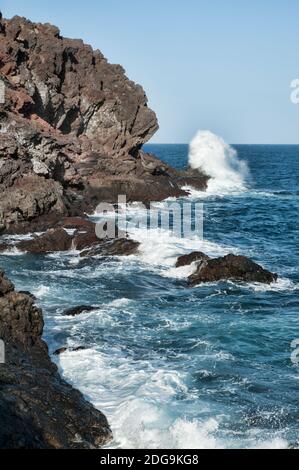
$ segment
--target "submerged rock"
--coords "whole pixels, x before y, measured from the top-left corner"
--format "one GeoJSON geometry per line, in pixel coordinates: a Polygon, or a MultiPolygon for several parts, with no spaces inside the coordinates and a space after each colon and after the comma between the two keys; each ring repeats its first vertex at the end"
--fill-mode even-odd
{"type": "Polygon", "coordinates": [[[62,315],[67,316],[75,316],[79,315],[83,313],[87,313],[98,309],[98,307],[89,306],[81,305],[83,306],[79,306],[65,310],[62,315]]]}
{"type": "Polygon", "coordinates": [[[55,351],[54,351],[53,355],[57,356],[62,354],[67,351],[68,351],[68,348],[66,347],[62,347],[60,348],[55,351]]]}
{"type": "Polygon", "coordinates": [[[57,356],[62,354],[68,351],[73,352],[77,352],[82,351],[86,349],[84,346],[78,346],[80,347],[71,348],[63,347],[56,350],[53,354],[53,355],[57,356]]]}
{"type": "Polygon", "coordinates": [[[188,278],[189,283],[193,286],[201,283],[212,282],[223,280],[230,280],[248,282],[271,283],[277,281],[278,276],[266,270],[259,265],[244,256],[238,256],[231,254],[220,258],[212,259],[209,258],[203,261],[197,268],[196,272],[188,278]]]}
{"type": "Polygon", "coordinates": [[[147,99],[142,87],[129,80],[121,66],[109,64],[100,51],[95,51],[80,40],[63,38],[55,26],[31,22],[26,19],[17,16],[9,20],[0,17],[0,72],[5,84],[5,103],[0,105],[0,229],[8,233],[17,233],[46,230],[62,217],[83,215],[87,211],[91,212],[101,201],[116,202],[119,195],[126,195],[128,201],[141,201],[145,203],[188,194],[181,187],[187,184],[202,189],[206,189],[208,177],[197,172],[180,172],[161,162],[153,155],[144,153],[141,148],[154,134],[158,128],[157,115],[147,106],[147,99]]]}
{"type": "Polygon", "coordinates": [[[32,298],[27,295],[16,292],[12,283],[0,272],[0,337],[5,343],[5,364],[0,365],[0,414],[1,418],[0,435],[0,448],[26,449],[37,448],[45,449],[80,448],[95,448],[106,444],[111,438],[111,432],[107,421],[104,415],[85,400],[80,392],[76,391],[59,376],[57,368],[50,360],[47,347],[41,338],[43,331],[43,319],[41,310],[35,306],[32,298]]]}

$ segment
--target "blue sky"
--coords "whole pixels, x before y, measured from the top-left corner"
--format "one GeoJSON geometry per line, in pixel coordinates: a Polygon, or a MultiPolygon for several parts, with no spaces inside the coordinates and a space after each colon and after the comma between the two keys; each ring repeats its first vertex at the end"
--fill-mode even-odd
{"type": "Polygon", "coordinates": [[[299,104],[295,105],[290,102],[290,83],[295,78],[299,78],[298,48],[299,44],[299,0],[88,0],[82,1],[72,0],[0,0],[0,6],[5,18],[16,14],[27,17],[35,21],[50,22],[59,26],[64,36],[81,38],[103,52],[110,62],[123,64],[129,78],[142,84],[148,96],[150,105],[157,113],[161,130],[153,137],[153,142],[177,143],[189,141],[198,129],[208,129],[218,134],[231,143],[299,143],[299,104]]]}

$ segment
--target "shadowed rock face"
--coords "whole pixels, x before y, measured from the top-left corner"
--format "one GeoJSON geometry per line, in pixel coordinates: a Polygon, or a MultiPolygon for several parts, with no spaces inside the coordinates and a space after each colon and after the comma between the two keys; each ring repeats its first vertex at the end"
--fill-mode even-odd
{"type": "Polygon", "coordinates": [[[25,240],[16,245],[19,250],[37,254],[40,253],[48,253],[54,251],[67,251],[71,249],[72,243],[72,238],[62,227],[57,229],[51,229],[44,234],[38,237],[36,237],[30,240],[25,240]]]}
{"type": "Polygon", "coordinates": [[[278,276],[266,270],[246,257],[229,254],[224,257],[213,259],[206,257],[206,259],[201,260],[195,273],[188,278],[189,283],[193,286],[201,283],[210,282],[214,282],[222,280],[231,280],[247,282],[257,282],[270,284],[271,283],[277,281],[278,276]]]}
{"type": "Polygon", "coordinates": [[[40,235],[34,235],[31,239],[18,242],[12,244],[4,243],[0,244],[0,253],[4,251],[9,251],[16,248],[20,251],[28,252],[36,254],[44,254],[52,252],[67,251],[73,248],[81,252],[80,257],[105,256],[128,256],[137,253],[140,243],[128,238],[102,239],[98,238],[96,234],[96,225],[88,220],[78,219],[69,219],[65,218],[66,223],[78,227],[72,236],[63,228],[53,228],[40,235]]]}
{"type": "Polygon", "coordinates": [[[13,285],[0,270],[0,338],[4,340],[6,349],[6,363],[0,365],[0,415],[1,419],[0,434],[0,448],[95,448],[107,443],[111,438],[111,432],[105,416],[84,400],[83,396],[60,378],[55,365],[50,361],[46,344],[42,341],[41,337],[43,330],[43,319],[41,310],[36,307],[33,300],[30,296],[16,292],[13,285]]]}
{"type": "Polygon", "coordinates": [[[208,260],[209,258],[208,256],[201,252],[192,252],[192,253],[185,255],[180,256],[178,259],[176,263],[176,266],[177,268],[189,265],[194,262],[203,262],[208,260]]]}
{"type": "Polygon", "coordinates": [[[65,215],[81,215],[84,210],[91,210],[101,201],[116,202],[118,194],[126,194],[129,200],[149,201],[186,194],[179,188],[190,183],[200,189],[206,188],[207,178],[198,174],[180,174],[151,155],[142,152],[141,148],[153,135],[158,128],[155,113],[148,108],[145,93],[140,86],[127,79],[121,66],[109,64],[100,51],[94,51],[80,40],[63,38],[57,28],[48,24],[36,24],[18,16],[10,20],[0,19],[0,75],[5,84],[5,103],[0,105],[0,226],[4,230],[16,231],[34,224],[51,214],[51,222],[65,215]]]}

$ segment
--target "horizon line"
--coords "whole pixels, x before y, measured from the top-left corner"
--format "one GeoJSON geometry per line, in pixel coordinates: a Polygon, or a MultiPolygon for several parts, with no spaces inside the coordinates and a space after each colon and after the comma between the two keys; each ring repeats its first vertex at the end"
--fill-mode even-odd
{"type": "MultiPolygon", "coordinates": [[[[266,146],[299,146],[299,143],[229,143],[229,145],[245,145],[266,146]]],[[[190,143],[178,142],[170,142],[172,143],[166,142],[148,142],[142,145],[190,145],[190,143]]]]}

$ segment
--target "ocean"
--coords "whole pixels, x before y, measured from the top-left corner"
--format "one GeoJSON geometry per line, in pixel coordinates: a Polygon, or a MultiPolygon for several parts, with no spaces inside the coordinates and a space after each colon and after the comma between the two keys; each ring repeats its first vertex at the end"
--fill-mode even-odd
{"type": "MultiPolygon", "coordinates": [[[[140,254],[124,258],[81,260],[76,252],[36,255],[13,252],[1,255],[0,263],[19,290],[30,290],[37,298],[37,304],[43,308],[45,323],[44,336],[51,353],[61,346],[75,347],[82,346],[86,349],[53,357],[63,376],[78,389],[107,416],[115,437],[109,448],[278,448],[299,447],[299,366],[294,359],[294,342],[299,336],[299,253],[298,246],[299,224],[299,146],[236,145],[228,148],[227,166],[216,159],[211,170],[214,177],[206,194],[192,189],[189,198],[182,198],[180,203],[190,201],[203,203],[204,212],[204,239],[194,236],[182,239],[165,230],[146,233],[144,229],[131,228],[131,236],[141,242],[140,254]],[[279,274],[278,282],[270,285],[221,282],[189,287],[185,281],[190,267],[175,269],[177,256],[199,249],[211,256],[220,256],[230,253],[246,255],[266,268],[279,274]],[[61,315],[64,309],[83,304],[96,306],[98,310],[72,318],[61,315]],[[232,175],[232,184],[225,184],[232,175]]],[[[176,168],[186,167],[188,160],[188,145],[152,145],[145,148],[176,168]]],[[[132,219],[138,209],[132,206],[132,219]]]]}

